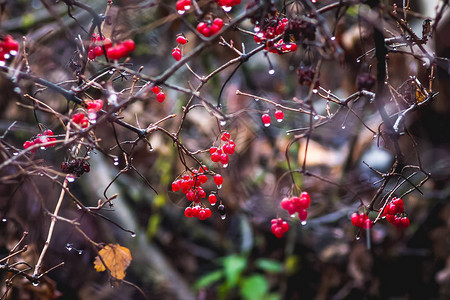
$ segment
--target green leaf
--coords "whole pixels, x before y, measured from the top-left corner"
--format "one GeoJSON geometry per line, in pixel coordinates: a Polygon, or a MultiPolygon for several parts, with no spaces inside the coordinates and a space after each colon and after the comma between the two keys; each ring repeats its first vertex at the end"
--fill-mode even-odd
{"type": "Polygon", "coordinates": [[[246,265],[247,259],[243,257],[235,255],[230,255],[232,256],[225,257],[223,261],[224,268],[226,280],[227,284],[230,289],[236,286],[237,283],[240,275],[245,268],[246,265]]]}
{"type": "Polygon", "coordinates": [[[245,299],[251,300],[252,299],[261,299],[267,294],[268,290],[268,285],[267,281],[264,276],[257,274],[244,279],[242,283],[241,290],[240,289],[241,296],[245,299]]]}
{"type": "Polygon", "coordinates": [[[213,272],[212,272],[205,275],[196,281],[195,286],[196,289],[207,287],[220,280],[223,276],[223,272],[222,270],[218,270],[213,272]]]}
{"type": "Polygon", "coordinates": [[[283,269],[283,268],[282,264],[278,261],[269,259],[265,259],[261,258],[262,259],[258,259],[256,262],[257,267],[262,270],[271,273],[280,273],[283,269]]]}

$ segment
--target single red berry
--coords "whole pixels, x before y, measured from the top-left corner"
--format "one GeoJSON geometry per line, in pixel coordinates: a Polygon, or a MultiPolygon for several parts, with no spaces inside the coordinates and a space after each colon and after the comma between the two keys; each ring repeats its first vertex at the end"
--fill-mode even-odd
{"type": "Polygon", "coordinates": [[[229,157],[226,153],[222,153],[220,156],[220,161],[223,165],[227,165],[229,162],[229,157]]]}
{"type": "Polygon", "coordinates": [[[390,203],[389,205],[388,203],[387,209],[386,207],[388,213],[392,215],[394,215],[398,213],[398,208],[394,203],[390,203]]]}
{"type": "Polygon", "coordinates": [[[286,221],[282,221],[281,226],[281,228],[284,234],[286,232],[289,230],[289,225],[286,221]]]}
{"type": "Polygon", "coordinates": [[[128,53],[134,51],[135,49],[135,42],[133,40],[129,39],[126,40],[122,42],[124,43],[122,43],[125,47],[125,48],[128,53]]]}
{"type": "Polygon", "coordinates": [[[364,229],[371,229],[373,226],[373,221],[369,219],[365,219],[363,226],[364,226],[364,229]]]}
{"type": "Polygon", "coordinates": [[[224,141],[228,141],[230,138],[230,133],[228,132],[223,132],[221,136],[221,140],[224,141]]]}
{"type": "Polygon", "coordinates": [[[198,206],[194,206],[192,209],[192,217],[198,217],[199,215],[200,209],[202,209],[198,206]]]}
{"type": "Polygon", "coordinates": [[[307,218],[307,216],[308,214],[306,209],[304,209],[299,211],[298,212],[298,216],[301,222],[304,222],[307,218]]]}
{"type": "Polygon", "coordinates": [[[198,176],[198,181],[201,183],[199,184],[203,184],[206,183],[208,179],[206,175],[203,174],[198,176]]]}
{"type": "Polygon", "coordinates": [[[182,45],[186,44],[188,41],[184,35],[178,35],[176,39],[177,43],[178,43],[182,45]]]}
{"type": "Polygon", "coordinates": [[[386,220],[392,224],[394,225],[395,219],[396,218],[395,215],[387,214],[386,216],[386,220]]]}
{"type": "Polygon", "coordinates": [[[174,48],[172,52],[172,54],[173,58],[177,61],[181,60],[182,56],[181,54],[181,50],[178,48],[174,48]]]}
{"type": "Polygon", "coordinates": [[[207,213],[206,215],[205,209],[201,209],[199,213],[198,218],[201,220],[205,220],[207,217],[207,213]]]}
{"type": "Polygon", "coordinates": [[[284,233],[282,227],[278,226],[272,231],[274,235],[278,238],[282,238],[284,235],[284,233]]]}
{"type": "Polygon", "coordinates": [[[410,223],[410,222],[409,218],[405,217],[402,217],[399,222],[400,223],[400,227],[402,228],[406,228],[409,227],[410,223]]]}
{"type": "Polygon", "coordinates": [[[212,148],[211,146],[209,150],[210,154],[212,154],[217,151],[218,148],[213,146],[212,148]]]}
{"type": "Polygon", "coordinates": [[[25,143],[24,141],[23,148],[26,149],[34,145],[34,142],[30,141],[26,141],[25,143]]]}
{"type": "Polygon", "coordinates": [[[210,204],[213,206],[217,203],[217,198],[215,194],[210,194],[208,198],[210,204]]]}
{"type": "Polygon", "coordinates": [[[156,94],[158,94],[160,90],[159,87],[160,86],[155,86],[150,90],[156,94]]]}
{"type": "Polygon", "coordinates": [[[184,213],[186,217],[193,217],[193,212],[191,207],[186,207],[185,211],[184,213]]]}
{"type": "Polygon", "coordinates": [[[219,18],[215,18],[213,21],[213,24],[218,26],[220,30],[223,26],[223,20],[219,18]]]}
{"type": "Polygon", "coordinates": [[[180,180],[174,180],[176,181],[172,182],[172,191],[175,192],[179,191],[181,187],[181,183],[180,180]]]}
{"type": "Polygon", "coordinates": [[[279,110],[276,110],[275,113],[275,117],[279,123],[280,122],[283,120],[284,116],[284,115],[283,111],[279,110]]]}
{"type": "Polygon", "coordinates": [[[77,113],[72,116],[72,121],[77,124],[79,124],[85,119],[85,115],[82,113],[77,113]]]}
{"type": "Polygon", "coordinates": [[[107,49],[107,56],[109,59],[116,60],[120,59],[122,56],[121,50],[116,46],[114,47],[110,47],[112,48],[107,49]]]}
{"type": "Polygon", "coordinates": [[[352,225],[356,227],[360,227],[360,219],[359,214],[355,212],[351,215],[351,219],[352,225]]]}
{"type": "Polygon", "coordinates": [[[53,130],[46,130],[45,132],[44,130],[44,135],[51,136],[53,136],[54,135],[52,131],[53,130]]]}
{"type": "Polygon", "coordinates": [[[223,184],[223,178],[220,174],[216,174],[214,177],[214,181],[217,186],[218,184],[218,186],[223,184]]]}
{"type": "Polygon", "coordinates": [[[89,60],[93,60],[97,57],[96,56],[94,52],[94,50],[89,50],[88,52],[88,56],[89,60]]]}
{"type": "Polygon", "coordinates": [[[156,97],[156,100],[160,103],[161,103],[165,100],[165,96],[164,92],[159,92],[156,97]]]}
{"type": "Polygon", "coordinates": [[[263,123],[265,127],[266,127],[270,126],[271,120],[270,116],[267,114],[263,114],[261,117],[263,123]]]}
{"type": "Polygon", "coordinates": [[[290,199],[286,197],[282,199],[280,203],[281,208],[286,209],[284,210],[288,210],[288,206],[289,207],[291,203],[291,199],[290,199]]]}
{"type": "Polygon", "coordinates": [[[219,155],[218,151],[214,152],[211,154],[211,160],[214,162],[219,162],[220,160],[220,153],[219,155]]]}

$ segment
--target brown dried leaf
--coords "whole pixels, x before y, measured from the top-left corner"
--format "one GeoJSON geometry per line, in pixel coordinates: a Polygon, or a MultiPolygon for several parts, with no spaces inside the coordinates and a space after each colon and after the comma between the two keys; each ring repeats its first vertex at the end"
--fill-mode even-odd
{"type": "Polygon", "coordinates": [[[125,276],[125,271],[130,264],[132,259],[132,257],[129,249],[121,246],[117,244],[109,244],[102,248],[99,252],[99,256],[95,257],[94,266],[97,272],[105,271],[106,267],[111,272],[111,276],[117,279],[122,280],[125,276]]]}

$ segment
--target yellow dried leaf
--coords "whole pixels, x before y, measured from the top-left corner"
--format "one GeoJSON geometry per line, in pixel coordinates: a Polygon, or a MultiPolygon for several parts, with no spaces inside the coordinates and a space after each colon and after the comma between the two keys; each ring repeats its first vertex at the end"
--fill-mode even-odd
{"type": "Polygon", "coordinates": [[[94,266],[97,272],[105,271],[107,267],[110,272],[112,277],[120,280],[125,277],[125,271],[130,264],[132,259],[132,257],[129,249],[121,246],[117,244],[109,244],[102,248],[99,252],[99,256],[95,257],[94,266]]]}

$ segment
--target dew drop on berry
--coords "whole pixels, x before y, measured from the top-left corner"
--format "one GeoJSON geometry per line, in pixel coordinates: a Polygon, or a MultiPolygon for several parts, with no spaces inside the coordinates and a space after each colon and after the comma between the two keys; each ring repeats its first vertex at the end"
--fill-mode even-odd
{"type": "Polygon", "coordinates": [[[66,180],[71,183],[72,182],[76,181],[75,180],[75,176],[71,174],[69,174],[68,176],[67,174],[66,180]]]}
{"type": "Polygon", "coordinates": [[[266,127],[269,127],[270,125],[270,123],[264,123],[265,128],[266,127]]]}
{"type": "Polygon", "coordinates": [[[361,61],[361,59],[359,58],[355,61],[358,63],[362,62],[361,61]]]}
{"type": "Polygon", "coordinates": [[[17,51],[13,50],[12,51],[11,50],[9,54],[12,56],[15,56],[19,53],[17,51]]]}
{"type": "Polygon", "coordinates": [[[222,120],[224,121],[220,121],[220,125],[223,126],[227,125],[226,124],[226,121],[222,120]]]}
{"type": "Polygon", "coordinates": [[[254,31],[254,32],[258,33],[260,31],[260,27],[259,26],[255,26],[254,31]]]}
{"type": "Polygon", "coordinates": [[[182,15],[186,12],[183,10],[179,10],[177,11],[179,15],[182,15]]]}
{"type": "Polygon", "coordinates": [[[301,221],[301,225],[303,225],[303,226],[307,224],[307,221],[305,220],[303,221],[301,221]]]}
{"type": "Polygon", "coordinates": [[[313,89],[312,92],[312,93],[317,94],[318,92],[318,90],[317,89],[313,89]]]}
{"type": "Polygon", "coordinates": [[[292,214],[289,216],[293,218],[294,216],[295,218],[295,213],[293,214],[292,214]]]}
{"type": "Polygon", "coordinates": [[[134,237],[132,238],[136,237],[136,233],[134,232],[132,232],[131,235],[131,237],[134,237]]]}
{"type": "Polygon", "coordinates": [[[255,100],[256,102],[260,100],[258,98],[254,98],[254,102],[255,100]]]}
{"type": "Polygon", "coordinates": [[[228,164],[222,164],[222,168],[227,168],[228,164]]]}
{"type": "Polygon", "coordinates": [[[9,59],[10,58],[10,54],[6,53],[5,55],[4,53],[4,59],[9,59]]]}
{"type": "Polygon", "coordinates": [[[185,5],[184,8],[186,12],[188,10],[192,7],[189,5],[185,5]]]}
{"type": "Polygon", "coordinates": [[[222,184],[218,185],[217,184],[217,189],[221,189],[222,188],[222,184]]]}
{"type": "Polygon", "coordinates": [[[346,126],[344,125],[343,124],[341,128],[343,129],[346,129],[346,126]]]}
{"type": "Polygon", "coordinates": [[[112,163],[116,166],[119,165],[119,161],[118,157],[114,157],[113,161],[114,159],[114,163],[112,163]]]}
{"type": "Polygon", "coordinates": [[[83,254],[83,250],[78,250],[78,254],[81,255],[83,254]]]}
{"type": "Polygon", "coordinates": [[[33,282],[33,284],[32,282],[33,286],[37,287],[39,284],[38,282],[33,282]]]}
{"type": "Polygon", "coordinates": [[[275,74],[275,70],[273,69],[271,69],[267,72],[271,75],[275,74]]]}
{"type": "Polygon", "coordinates": [[[226,214],[222,215],[221,214],[221,218],[222,220],[226,219],[226,214]]]}
{"type": "Polygon", "coordinates": [[[318,120],[319,118],[318,114],[317,116],[316,114],[313,118],[314,120],[318,120]]]}
{"type": "Polygon", "coordinates": [[[360,236],[356,236],[356,240],[360,240],[360,236]]]}
{"type": "Polygon", "coordinates": [[[330,39],[333,41],[336,39],[335,35],[334,37],[333,35],[330,39]]]}
{"type": "Polygon", "coordinates": [[[67,243],[65,247],[67,250],[68,251],[70,252],[73,248],[71,244],[69,243],[67,243]]]}
{"type": "Polygon", "coordinates": [[[232,8],[233,7],[227,6],[222,6],[221,8],[226,12],[230,12],[232,8]]]}
{"type": "Polygon", "coordinates": [[[13,156],[17,156],[19,153],[18,152],[14,152],[13,155],[13,156]]]}
{"type": "Polygon", "coordinates": [[[7,223],[7,219],[6,218],[2,218],[2,220],[1,221],[5,223],[6,221],[7,223]]]}

